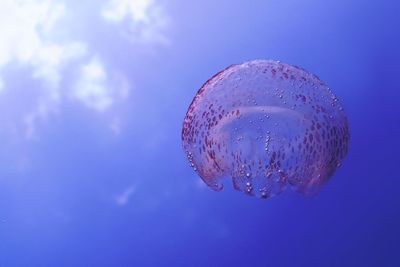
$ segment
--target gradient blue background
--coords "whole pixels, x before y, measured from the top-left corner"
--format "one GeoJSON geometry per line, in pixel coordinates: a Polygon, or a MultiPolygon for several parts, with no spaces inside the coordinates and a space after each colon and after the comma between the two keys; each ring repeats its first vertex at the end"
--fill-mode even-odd
{"type": "MultiPolygon", "coordinates": [[[[0,162],[0,266],[302,266],[400,266],[400,188],[399,161],[400,137],[399,36],[400,14],[398,1],[291,0],[245,1],[187,1],[164,1],[164,6],[173,20],[172,45],[157,48],[156,52],[138,52],[142,47],[125,41],[93,18],[87,17],[85,23],[75,27],[77,34],[98,43],[96,49],[104,52],[110,65],[117,65],[135,79],[135,92],[131,103],[123,111],[129,115],[123,134],[117,139],[111,138],[99,119],[89,112],[81,112],[80,106],[67,106],[57,118],[41,129],[41,141],[15,146],[9,142],[1,142],[0,162]],[[231,64],[257,58],[278,60],[301,66],[316,74],[330,86],[342,103],[348,116],[351,136],[349,152],[342,166],[315,198],[305,198],[289,190],[277,197],[265,200],[250,197],[230,189],[217,193],[201,185],[197,176],[188,165],[182,150],[180,135],[182,122],[188,106],[199,87],[213,74],[231,64]],[[32,158],[32,167],[26,172],[16,172],[10,167],[11,155],[22,149],[32,158]],[[124,205],[116,205],[114,198],[129,188],[135,188],[124,205]]],[[[78,14],[95,6],[95,0],[83,3],[71,2],[78,14]]]]}

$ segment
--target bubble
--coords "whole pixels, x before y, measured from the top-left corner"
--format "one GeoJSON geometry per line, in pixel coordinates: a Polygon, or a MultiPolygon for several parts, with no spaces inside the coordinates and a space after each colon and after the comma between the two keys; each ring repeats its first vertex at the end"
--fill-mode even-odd
{"type": "Polygon", "coordinates": [[[183,146],[190,163],[194,165],[199,175],[208,186],[217,191],[222,190],[222,180],[231,176],[234,188],[247,194],[265,198],[279,194],[288,186],[304,194],[315,194],[340,165],[347,152],[349,137],[347,118],[339,102],[328,87],[317,77],[301,68],[276,61],[266,60],[254,60],[237,65],[233,65],[215,75],[204,84],[195,96],[185,116],[182,132],[183,146]]]}

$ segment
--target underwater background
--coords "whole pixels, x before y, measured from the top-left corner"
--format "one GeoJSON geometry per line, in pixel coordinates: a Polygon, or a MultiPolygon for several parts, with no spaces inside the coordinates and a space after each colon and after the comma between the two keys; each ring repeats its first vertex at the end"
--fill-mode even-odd
{"type": "Polygon", "coordinates": [[[0,266],[327,266],[400,266],[398,251],[400,239],[400,177],[399,173],[400,125],[400,88],[399,84],[400,36],[400,5],[397,1],[287,0],[212,1],[154,0],[66,1],[47,0],[24,1],[0,0],[0,266]],[[189,165],[182,147],[181,132],[184,116],[196,92],[207,79],[227,66],[253,59],[273,59],[302,67],[320,77],[340,100],[348,117],[350,136],[349,151],[341,166],[315,197],[305,197],[289,189],[277,196],[265,200],[248,196],[227,186],[220,192],[213,191],[205,185],[189,165]]]}

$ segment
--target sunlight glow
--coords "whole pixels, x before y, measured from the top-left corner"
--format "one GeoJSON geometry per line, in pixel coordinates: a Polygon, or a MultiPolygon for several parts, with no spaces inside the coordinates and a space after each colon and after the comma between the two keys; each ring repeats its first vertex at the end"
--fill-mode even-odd
{"type": "Polygon", "coordinates": [[[108,89],[106,84],[107,80],[107,74],[101,62],[97,58],[93,58],[89,63],[83,66],[80,71],[80,76],[78,79],[77,84],[74,91],[74,96],[83,103],[90,108],[92,108],[100,112],[104,111],[111,106],[113,102],[113,98],[111,94],[111,90],[108,89]]]}
{"type": "Polygon", "coordinates": [[[4,0],[0,10],[0,23],[2,26],[2,31],[0,35],[0,69],[9,63],[14,62],[29,65],[32,69],[32,73],[33,77],[41,79],[52,87],[58,86],[63,65],[74,58],[81,57],[85,50],[85,45],[78,42],[71,42],[63,44],[59,44],[52,41],[50,37],[56,22],[64,14],[64,5],[60,3],[56,4],[49,0],[39,1],[26,1],[4,0]]]}
{"type": "MultiPolygon", "coordinates": [[[[122,70],[109,67],[105,62],[110,62],[110,54],[97,50],[97,45],[94,41],[75,39],[69,25],[65,21],[72,21],[75,13],[69,9],[70,2],[63,0],[2,0],[0,11],[0,24],[2,28],[0,35],[0,101],[2,102],[0,120],[10,127],[3,127],[3,132],[8,132],[13,137],[22,135],[26,139],[38,139],[38,126],[51,120],[52,116],[61,113],[63,105],[69,101],[77,102],[85,107],[102,115],[107,121],[108,128],[115,135],[120,135],[123,126],[121,104],[130,96],[132,77],[128,78],[122,70]]],[[[169,18],[156,0],[106,0],[104,6],[100,6],[100,10],[92,9],[85,10],[85,12],[96,12],[92,15],[101,17],[105,23],[112,23],[117,30],[117,34],[120,33],[130,41],[138,42],[144,45],[159,44],[170,44],[165,31],[169,23],[169,18]]]]}
{"type": "Polygon", "coordinates": [[[169,25],[170,21],[169,17],[165,13],[161,6],[155,0],[109,0],[107,4],[103,8],[101,13],[104,19],[113,23],[118,23],[124,25],[124,21],[127,27],[122,30],[122,34],[130,40],[136,42],[150,44],[154,43],[166,45],[170,43],[170,40],[166,36],[165,32],[169,25]]]}

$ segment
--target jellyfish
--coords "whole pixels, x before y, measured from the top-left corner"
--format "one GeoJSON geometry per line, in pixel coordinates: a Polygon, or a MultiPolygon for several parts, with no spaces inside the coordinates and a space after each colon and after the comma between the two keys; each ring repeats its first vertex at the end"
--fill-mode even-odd
{"type": "Polygon", "coordinates": [[[183,122],[182,135],[183,148],[191,166],[209,187],[217,191],[222,191],[225,179],[231,177],[234,189],[250,195],[266,198],[280,194],[287,186],[305,195],[315,195],[340,165],[348,150],[349,134],[347,118],[340,103],[329,88],[316,76],[299,67],[271,60],[253,60],[236,65],[232,65],[213,76],[198,91],[189,107],[183,122]]]}

